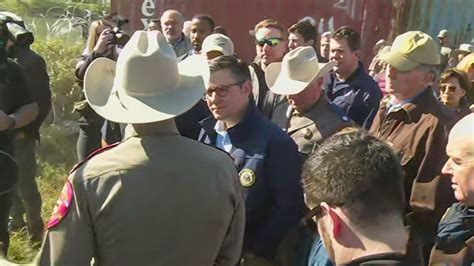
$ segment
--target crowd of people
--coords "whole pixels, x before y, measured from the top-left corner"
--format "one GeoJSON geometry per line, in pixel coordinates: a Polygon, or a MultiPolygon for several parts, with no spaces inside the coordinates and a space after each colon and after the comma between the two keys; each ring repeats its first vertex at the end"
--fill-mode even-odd
{"type": "MultiPolygon", "coordinates": [[[[234,47],[240,45],[229,37],[230,30],[217,25],[208,14],[197,14],[188,22],[178,10],[166,10],[144,30],[136,31],[129,37],[118,36],[123,18],[113,13],[91,24],[87,42],[76,68],[75,77],[83,89],[83,96],[74,106],[79,115],[78,164],[72,169],[43,236],[43,223],[37,211],[41,203],[34,180],[34,148],[39,126],[51,103],[32,93],[48,74],[36,67],[28,70],[36,79],[25,82],[20,72],[27,69],[18,51],[30,47],[11,37],[6,23],[0,25],[0,64],[6,65],[0,71],[11,71],[7,82],[0,87],[0,170],[10,175],[0,180],[0,241],[6,254],[8,247],[8,214],[16,176],[18,194],[23,201],[31,240],[42,244],[35,263],[42,265],[174,265],[229,265],[252,266],[285,265],[469,265],[474,262],[474,75],[474,55],[471,44],[461,44],[459,49],[449,49],[449,31],[441,30],[437,41],[422,31],[408,31],[397,36],[392,44],[382,39],[373,46],[374,59],[367,70],[360,60],[364,45],[356,29],[344,26],[320,36],[311,20],[304,19],[287,28],[275,19],[265,19],[257,23],[252,33],[255,40],[256,58],[249,64],[240,59],[234,47]],[[22,162],[26,150],[31,161],[22,162]],[[7,57],[18,58],[19,66],[7,57]],[[26,131],[32,123],[34,131],[26,131]]],[[[14,210],[9,230],[24,226],[23,211],[14,210]]]]}

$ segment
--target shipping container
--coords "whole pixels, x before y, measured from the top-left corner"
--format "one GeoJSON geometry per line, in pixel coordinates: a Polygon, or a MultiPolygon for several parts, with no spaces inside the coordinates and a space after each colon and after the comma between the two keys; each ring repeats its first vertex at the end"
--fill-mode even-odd
{"type": "Polygon", "coordinates": [[[181,12],[187,19],[191,19],[194,14],[205,13],[212,16],[216,24],[226,28],[235,45],[237,54],[249,63],[255,56],[255,47],[253,38],[249,33],[258,22],[266,18],[273,18],[288,27],[302,18],[308,16],[314,18],[319,33],[337,28],[343,25],[350,26],[360,31],[363,45],[363,61],[367,67],[373,55],[372,50],[373,45],[382,38],[391,41],[399,34],[409,30],[421,30],[436,38],[437,33],[442,29],[448,29],[453,36],[452,45],[457,47],[461,43],[470,43],[474,41],[472,27],[474,23],[474,0],[111,0],[111,10],[130,18],[129,30],[144,29],[151,19],[159,18],[165,9],[175,9],[181,12]]]}

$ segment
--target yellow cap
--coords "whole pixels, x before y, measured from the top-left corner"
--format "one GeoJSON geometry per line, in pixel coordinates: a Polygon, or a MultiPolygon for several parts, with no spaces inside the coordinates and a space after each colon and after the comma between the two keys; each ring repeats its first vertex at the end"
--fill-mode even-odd
{"type": "Polygon", "coordinates": [[[381,59],[393,67],[400,71],[409,71],[417,67],[421,64],[434,65],[440,65],[440,55],[435,41],[427,34],[420,31],[409,31],[396,37],[389,52],[381,56],[381,59]]]}

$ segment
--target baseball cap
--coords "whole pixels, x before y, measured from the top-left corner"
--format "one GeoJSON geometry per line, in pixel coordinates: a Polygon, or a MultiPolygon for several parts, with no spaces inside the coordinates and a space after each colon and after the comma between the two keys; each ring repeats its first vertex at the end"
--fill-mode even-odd
{"type": "Polygon", "coordinates": [[[440,55],[435,41],[427,34],[420,31],[409,31],[396,37],[389,52],[381,56],[381,59],[393,67],[400,71],[409,71],[417,67],[421,64],[434,65],[440,65],[440,55]]]}
{"type": "Polygon", "coordinates": [[[449,32],[447,31],[449,30],[443,29],[438,33],[438,36],[436,37],[441,38],[447,37],[449,32]]]}
{"type": "Polygon", "coordinates": [[[203,53],[207,53],[211,51],[216,51],[220,52],[224,55],[233,55],[234,53],[234,46],[232,40],[228,37],[222,34],[216,33],[215,33],[206,37],[203,42],[202,47],[202,51],[203,53]]]}

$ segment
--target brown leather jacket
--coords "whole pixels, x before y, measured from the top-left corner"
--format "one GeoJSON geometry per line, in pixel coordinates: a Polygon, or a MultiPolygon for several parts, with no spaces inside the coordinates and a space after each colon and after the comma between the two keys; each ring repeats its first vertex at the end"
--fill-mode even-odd
{"type": "Polygon", "coordinates": [[[436,234],[437,225],[445,210],[455,201],[449,178],[441,178],[441,170],[447,159],[445,150],[449,131],[455,122],[454,114],[444,107],[433,95],[431,88],[427,88],[423,93],[399,109],[386,114],[387,104],[383,101],[371,127],[370,132],[381,139],[387,141],[399,155],[405,174],[405,190],[407,203],[407,219],[411,221],[415,233],[423,239],[425,255],[434,243],[434,238],[436,234]]]}

